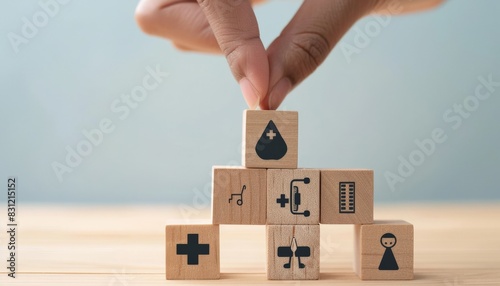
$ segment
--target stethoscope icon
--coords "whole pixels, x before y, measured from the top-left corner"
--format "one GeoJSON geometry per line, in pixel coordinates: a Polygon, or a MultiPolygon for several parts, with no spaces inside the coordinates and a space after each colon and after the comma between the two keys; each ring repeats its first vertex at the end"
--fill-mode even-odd
{"type": "Polygon", "coordinates": [[[296,182],[302,182],[305,184],[309,184],[310,182],[310,178],[306,177],[303,179],[293,179],[290,183],[290,199],[292,200],[290,204],[290,212],[295,215],[304,215],[304,217],[306,217],[310,216],[310,211],[308,210],[304,210],[303,212],[299,212],[298,209],[301,203],[301,194],[300,194],[298,186],[293,185],[296,182]]]}

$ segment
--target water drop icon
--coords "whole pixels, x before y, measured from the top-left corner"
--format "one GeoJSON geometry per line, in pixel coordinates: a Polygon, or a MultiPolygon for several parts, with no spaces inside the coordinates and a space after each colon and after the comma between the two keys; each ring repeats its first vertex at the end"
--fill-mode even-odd
{"type": "Polygon", "coordinates": [[[255,147],[255,151],[260,158],[264,160],[278,160],[284,157],[287,152],[287,145],[280,133],[278,129],[272,120],[270,120],[263,132],[255,147]]]}

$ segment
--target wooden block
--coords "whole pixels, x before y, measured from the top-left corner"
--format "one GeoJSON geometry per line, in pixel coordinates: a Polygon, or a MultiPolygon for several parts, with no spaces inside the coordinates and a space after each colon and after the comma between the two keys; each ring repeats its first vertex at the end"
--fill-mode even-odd
{"type": "Polygon", "coordinates": [[[320,247],[320,225],[268,225],[266,230],[267,238],[267,278],[273,280],[308,280],[319,279],[320,247]]]}
{"type": "Polygon", "coordinates": [[[320,200],[320,171],[311,169],[269,169],[267,172],[267,224],[282,224],[286,225],[297,224],[319,224],[320,200]]]}
{"type": "Polygon", "coordinates": [[[323,224],[368,224],[373,223],[374,185],[374,181],[373,170],[321,170],[321,207],[320,222],[323,224]]]}
{"type": "Polygon", "coordinates": [[[179,280],[212,279],[220,279],[219,229],[219,225],[166,225],[166,279],[179,280]]]}
{"type": "Polygon", "coordinates": [[[267,173],[266,169],[248,169],[240,167],[213,167],[212,195],[212,220],[214,224],[251,224],[262,225],[266,224],[266,192],[267,184],[266,177],[267,173]]]}
{"type": "Polygon", "coordinates": [[[392,221],[376,221],[370,225],[355,225],[355,272],[362,280],[396,280],[413,279],[414,239],[414,232],[413,225],[407,222],[399,220],[392,221]]]}
{"type": "Polygon", "coordinates": [[[297,168],[298,154],[298,112],[294,111],[247,110],[245,109],[243,119],[243,166],[250,168],[297,168]]]}

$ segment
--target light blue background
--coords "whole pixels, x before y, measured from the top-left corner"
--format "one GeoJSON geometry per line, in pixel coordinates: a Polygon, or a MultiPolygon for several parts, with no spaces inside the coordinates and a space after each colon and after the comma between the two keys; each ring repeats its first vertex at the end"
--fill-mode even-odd
{"type": "MultiPolygon", "coordinates": [[[[8,38],[9,32],[21,35],[22,17],[30,19],[41,9],[37,1],[5,1],[0,12],[0,86],[2,101],[0,108],[0,179],[13,174],[19,178],[20,200],[33,202],[166,203],[206,204],[209,199],[212,165],[241,165],[241,118],[245,104],[238,87],[231,75],[224,58],[176,51],[167,41],[141,34],[133,19],[136,1],[70,1],[26,44],[21,44],[16,54],[8,38]],[[67,145],[73,148],[84,139],[81,130],[97,128],[103,117],[112,120],[116,127],[83,161],[59,182],[51,166],[54,161],[64,163],[67,145]],[[141,83],[148,67],[157,67],[170,75],[124,121],[110,110],[111,103],[141,83]]],[[[375,170],[375,197],[377,202],[426,200],[431,201],[479,201],[499,199],[500,153],[500,87],[486,100],[455,130],[441,118],[446,111],[473,94],[481,76],[500,81],[499,1],[457,1],[449,2],[432,12],[392,18],[350,62],[338,46],[319,69],[296,89],[282,105],[282,109],[299,111],[299,166],[314,168],[370,168],[375,170]],[[434,128],[442,128],[448,137],[415,171],[392,191],[384,176],[387,171],[398,173],[399,156],[407,157],[417,148],[414,141],[428,138],[434,128]]],[[[264,42],[268,46],[300,5],[300,1],[273,1],[256,9],[264,42]]],[[[352,46],[357,32],[353,28],[341,41],[352,46]]],[[[355,26],[362,30],[377,22],[367,17],[355,26]]]]}

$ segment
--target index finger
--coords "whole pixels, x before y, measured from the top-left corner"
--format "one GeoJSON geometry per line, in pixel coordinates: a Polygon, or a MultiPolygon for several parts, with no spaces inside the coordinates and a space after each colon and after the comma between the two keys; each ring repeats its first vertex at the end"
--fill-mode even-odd
{"type": "Polygon", "coordinates": [[[260,38],[260,34],[257,21],[252,7],[250,1],[246,0],[197,0],[200,6],[205,14],[223,54],[225,55],[234,76],[239,83],[244,97],[251,109],[257,107],[260,101],[267,93],[269,81],[269,65],[266,51],[260,38]]]}

